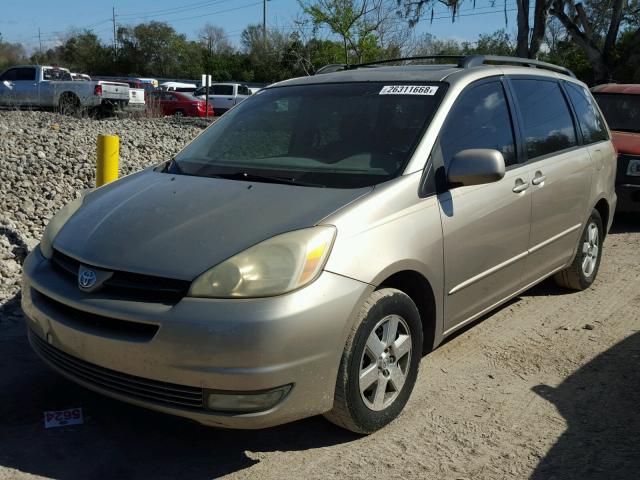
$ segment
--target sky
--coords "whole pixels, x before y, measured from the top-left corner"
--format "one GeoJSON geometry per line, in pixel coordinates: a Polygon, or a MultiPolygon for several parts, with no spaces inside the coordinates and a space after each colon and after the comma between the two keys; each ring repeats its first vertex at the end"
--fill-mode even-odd
{"type": "MultiPolygon", "coordinates": [[[[116,25],[133,25],[154,20],[166,22],[189,39],[196,39],[198,30],[207,22],[224,28],[231,44],[239,45],[241,32],[249,24],[262,24],[263,0],[137,0],[133,1],[115,0],[80,1],[76,0],[29,0],[24,3],[13,0],[0,0],[0,31],[3,41],[23,43],[30,52],[38,48],[39,41],[38,32],[45,48],[56,45],[63,34],[73,28],[90,29],[105,42],[111,42],[113,38],[112,8],[115,8],[116,25]]],[[[516,26],[515,0],[474,0],[467,0],[462,3],[458,18],[452,23],[450,14],[444,5],[439,4],[435,7],[433,23],[429,19],[430,11],[414,29],[416,34],[430,33],[439,38],[475,41],[480,33],[491,33],[502,28],[514,34],[516,26]],[[505,4],[509,23],[505,24],[505,4]]],[[[297,0],[267,0],[267,28],[277,28],[287,32],[293,28],[295,19],[302,14],[297,0]]],[[[321,30],[323,36],[330,36],[329,30],[321,30]]]]}

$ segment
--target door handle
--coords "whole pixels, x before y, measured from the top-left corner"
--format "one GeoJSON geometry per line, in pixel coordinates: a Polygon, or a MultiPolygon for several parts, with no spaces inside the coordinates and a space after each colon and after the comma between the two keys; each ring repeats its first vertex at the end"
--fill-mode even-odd
{"type": "Polygon", "coordinates": [[[546,176],[541,173],[543,172],[537,171],[535,174],[534,178],[533,178],[531,183],[534,185],[539,185],[543,183],[546,179],[546,176]]]}
{"type": "Polygon", "coordinates": [[[512,190],[515,193],[519,193],[523,192],[529,188],[529,182],[525,182],[521,179],[516,179],[516,183],[512,190]]]}

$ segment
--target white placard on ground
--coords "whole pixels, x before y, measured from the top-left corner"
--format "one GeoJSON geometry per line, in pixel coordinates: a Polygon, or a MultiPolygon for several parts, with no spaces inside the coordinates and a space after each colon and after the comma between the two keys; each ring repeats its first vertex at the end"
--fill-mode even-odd
{"type": "Polygon", "coordinates": [[[72,425],[84,424],[83,412],[81,408],[73,408],[59,411],[48,411],[44,412],[44,422],[45,428],[51,428],[72,425]]]}

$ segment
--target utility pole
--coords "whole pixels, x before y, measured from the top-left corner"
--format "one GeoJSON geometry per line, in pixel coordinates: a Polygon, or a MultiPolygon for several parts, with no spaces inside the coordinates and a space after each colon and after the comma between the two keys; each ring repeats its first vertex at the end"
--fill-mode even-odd
{"type": "Polygon", "coordinates": [[[117,57],[117,48],[116,27],[116,23],[115,6],[113,6],[112,9],[112,13],[113,31],[113,35],[114,53],[117,57]]]}
{"type": "Polygon", "coordinates": [[[38,31],[39,45],[39,51],[41,57],[42,55],[42,47],[41,32],[40,27],[38,27],[38,31]]]}
{"type": "Polygon", "coordinates": [[[267,0],[263,0],[263,21],[262,25],[263,41],[263,46],[266,47],[266,25],[267,5],[267,0]]]}

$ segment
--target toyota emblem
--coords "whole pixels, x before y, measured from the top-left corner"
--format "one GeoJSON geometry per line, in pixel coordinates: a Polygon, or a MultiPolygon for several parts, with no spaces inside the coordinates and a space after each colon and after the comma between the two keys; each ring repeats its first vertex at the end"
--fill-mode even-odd
{"type": "Polygon", "coordinates": [[[97,280],[96,273],[92,270],[87,269],[83,269],[80,273],[78,277],[78,284],[80,288],[85,289],[90,289],[95,285],[97,280]]]}

